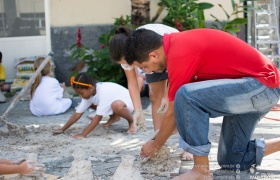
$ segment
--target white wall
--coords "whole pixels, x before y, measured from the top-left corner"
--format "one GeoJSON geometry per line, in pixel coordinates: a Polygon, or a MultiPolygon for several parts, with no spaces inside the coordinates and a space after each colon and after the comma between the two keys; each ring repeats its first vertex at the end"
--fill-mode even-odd
{"type": "Polygon", "coordinates": [[[6,81],[11,83],[16,76],[16,70],[14,69],[15,59],[17,58],[33,56],[40,55],[46,55],[48,54],[46,41],[46,37],[41,36],[43,37],[32,37],[12,38],[1,38],[0,41],[0,48],[3,55],[2,63],[5,68],[6,72],[6,81]]]}

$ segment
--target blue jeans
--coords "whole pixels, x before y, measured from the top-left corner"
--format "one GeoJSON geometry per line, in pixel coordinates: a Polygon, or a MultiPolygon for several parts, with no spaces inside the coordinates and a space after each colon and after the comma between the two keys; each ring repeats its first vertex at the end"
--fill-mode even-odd
{"type": "Polygon", "coordinates": [[[218,162],[221,167],[225,169],[238,169],[242,170],[249,169],[253,164],[260,165],[264,155],[265,143],[263,139],[250,140],[256,125],[262,117],[269,112],[274,105],[279,101],[280,92],[279,88],[272,89],[265,86],[253,78],[242,78],[240,79],[223,79],[198,82],[184,85],[177,91],[174,103],[174,110],[177,128],[181,138],[179,144],[181,148],[197,156],[208,156],[211,146],[208,138],[209,126],[209,118],[224,116],[223,120],[218,149],[218,162]]]}

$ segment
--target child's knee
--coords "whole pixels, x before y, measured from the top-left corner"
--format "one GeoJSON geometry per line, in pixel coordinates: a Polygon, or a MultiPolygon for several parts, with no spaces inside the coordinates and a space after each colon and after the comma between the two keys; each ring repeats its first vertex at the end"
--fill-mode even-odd
{"type": "Polygon", "coordinates": [[[114,111],[119,111],[126,107],[126,105],[123,101],[119,100],[115,100],[117,101],[112,102],[111,107],[114,111]]]}

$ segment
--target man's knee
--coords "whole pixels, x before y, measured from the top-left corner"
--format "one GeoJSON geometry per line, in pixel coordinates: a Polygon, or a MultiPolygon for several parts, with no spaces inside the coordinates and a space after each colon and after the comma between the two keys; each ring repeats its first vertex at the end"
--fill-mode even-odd
{"type": "Polygon", "coordinates": [[[174,103],[179,102],[180,102],[185,99],[190,99],[191,95],[191,94],[187,87],[183,86],[181,86],[177,91],[175,96],[174,103]]]}

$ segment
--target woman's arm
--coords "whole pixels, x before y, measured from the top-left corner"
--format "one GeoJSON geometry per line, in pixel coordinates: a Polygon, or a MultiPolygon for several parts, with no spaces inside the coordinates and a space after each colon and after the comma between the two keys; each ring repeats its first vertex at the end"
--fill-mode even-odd
{"type": "Polygon", "coordinates": [[[128,84],[128,88],[130,95],[131,98],[133,103],[134,108],[134,112],[135,111],[139,109],[142,109],[142,107],[140,95],[140,91],[138,85],[137,78],[135,70],[124,70],[125,73],[127,78],[128,84]]]}
{"type": "Polygon", "coordinates": [[[144,73],[143,74],[139,74],[138,69],[138,68],[139,67],[135,68],[134,67],[135,73],[137,80],[139,91],[140,93],[144,90],[145,86],[145,81],[146,77],[144,73]]]}

